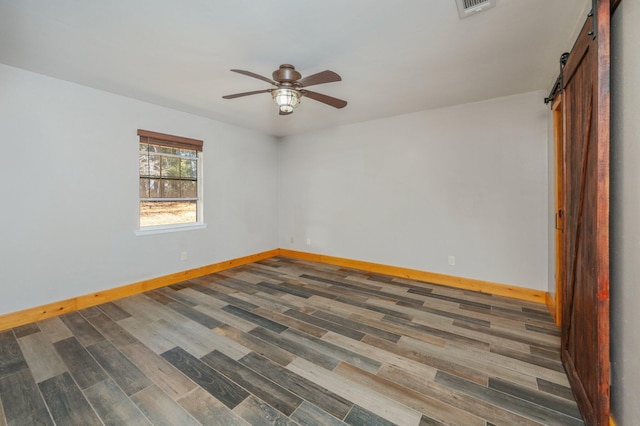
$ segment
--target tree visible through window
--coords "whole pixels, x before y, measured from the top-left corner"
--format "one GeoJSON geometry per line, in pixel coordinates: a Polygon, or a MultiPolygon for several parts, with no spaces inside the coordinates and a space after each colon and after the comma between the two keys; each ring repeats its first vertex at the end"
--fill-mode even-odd
{"type": "Polygon", "coordinates": [[[201,215],[200,197],[201,191],[199,179],[201,166],[200,161],[203,141],[142,130],[137,130],[140,137],[139,150],[139,170],[140,178],[139,182],[140,204],[140,227],[162,226],[198,223],[202,222],[201,215]]]}

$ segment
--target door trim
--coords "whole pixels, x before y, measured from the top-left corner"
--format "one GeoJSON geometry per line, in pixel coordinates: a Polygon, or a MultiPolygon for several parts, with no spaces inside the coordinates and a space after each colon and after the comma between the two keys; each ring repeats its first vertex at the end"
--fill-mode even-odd
{"type": "Polygon", "coordinates": [[[561,326],[562,320],[562,312],[564,284],[564,245],[563,241],[564,217],[563,192],[564,178],[564,169],[563,165],[564,153],[564,134],[563,130],[564,126],[563,120],[564,114],[562,108],[562,92],[556,96],[551,108],[553,116],[554,144],[554,155],[555,195],[555,221],[554,225],[555,241],[555,295],[553,303],[554,307],[552,312],[557,326],[561,326]]]}

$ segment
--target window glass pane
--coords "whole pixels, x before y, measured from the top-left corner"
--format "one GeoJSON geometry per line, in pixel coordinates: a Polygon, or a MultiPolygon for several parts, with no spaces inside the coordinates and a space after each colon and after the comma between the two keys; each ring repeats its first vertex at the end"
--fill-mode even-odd
{"type": "Polygon", "coordinates": [[[197,179],[197,159],[181,159],[181,176],[179,177],[185,178],[197,179]]]}
{"type": "Polygon", "coordinates": [[[161,156],[153,154],[148,156],[148,175],[151,176],[160,176],[161,162],[161,156]]]}
{"type": "Polygon", "coordinates": [[[142,155],[147,154],[148,150],[149,150],[149,146],[148,144],[140,143],[139,146],[139,154],[142,155]]]}
{"type": "Polygon", "coordinates": [[[176,180],[163,180],[163,189],[162,198],[180,198],[180,181],[176,180]]]}
{"type": "Polygon", "coordinates": [[[148,156],[144,154],[140,154],[139,159],[139,170],[140,176],[149,176],[149,160],[148,156]]]}
{"type": "Polygon", "coordinates": [[[171,147],[162,146],[158,146],[158,148],[157,152],[165,154],[179,154],[179,149],[171,147]]]}
{"type": "Polygon", "coordinates": [[[181,149],[180,151],[179,149],[179,154],[183,157],[188,157],[193,158],[197,157],[197,151],[193,150],[181,149]]]}
{"type": "Polygon", "coordinates": [[[139,187],[140,198],[149,198],[149,179],[145,178],[141,178],[140,180],[139,187]]]}
{"type": "Polygon", "coordinates": [[[161,160],[161,176],[165,177],[180,178],[180,158],[170,157],[165,157],[163,156],[161,160]]]}
{"type": "Polygon", "coordinates": [[[140,206],[140,227],[187,223],[193,223],[197,222],[197,214],[196,201],[173,201],[169,202],[149,201],[141,201],[140,206]]]}
{"type": "Polygon", "coordinates": [[[149,182],[149,198],[160,198],[161,196],[161,180],[157,179],[150,179],[149,182]]]}
{"type": "Polygon", "coordinates": [[[184,198],[197,198],[197,183],[194,181],[182,181],[180,182],[181,186],[181,197],[184,198]]]}

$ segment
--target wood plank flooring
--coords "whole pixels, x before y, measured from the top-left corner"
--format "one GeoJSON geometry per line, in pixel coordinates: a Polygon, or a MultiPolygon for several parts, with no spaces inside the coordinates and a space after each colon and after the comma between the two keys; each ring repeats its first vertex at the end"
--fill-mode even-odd
{"type": "Polygon", "coordinates": [[[161,424],[172,425],[421,425],[583,425],[559,357],[559,332],[543,305],[306,261],[277,257],[68,314],[0,332],[0,426],[41,424],[75,425],[161,424]]]}

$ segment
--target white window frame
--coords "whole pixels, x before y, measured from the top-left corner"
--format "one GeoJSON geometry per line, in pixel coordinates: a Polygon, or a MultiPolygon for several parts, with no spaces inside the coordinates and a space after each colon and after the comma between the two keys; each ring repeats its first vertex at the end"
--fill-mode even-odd
{"type": "MultiPolygon", "coordinates": [[[[145,198],[144,201],[196,201],[196,214],[197,222],[146,226],[140,226],[140,207],[142,200],[138,189],[138,229],[134,232],[138,236],[151,235],[158,234],[203,229],[207,227],[204,221],[204,204],[203,200],[204,188],[203,190],[204,174],[203,166],[204,160],[204,154],[202,150],[196,150],[197,178],[197,198],[145,198]]],[[[179,155],[171,154],[161,154],[168,157],[185,158],[179,155]]],[[[139,184],[140,175],[138,172],[138,186],[139,184]]],[[[163,145],[160,143],[151,143],[155,145],[163,145]]],[[[135,151],[140,155],[139,149],[135,151]]],[[[143,142],[139,140],[138,144],[143,142]]]]}

